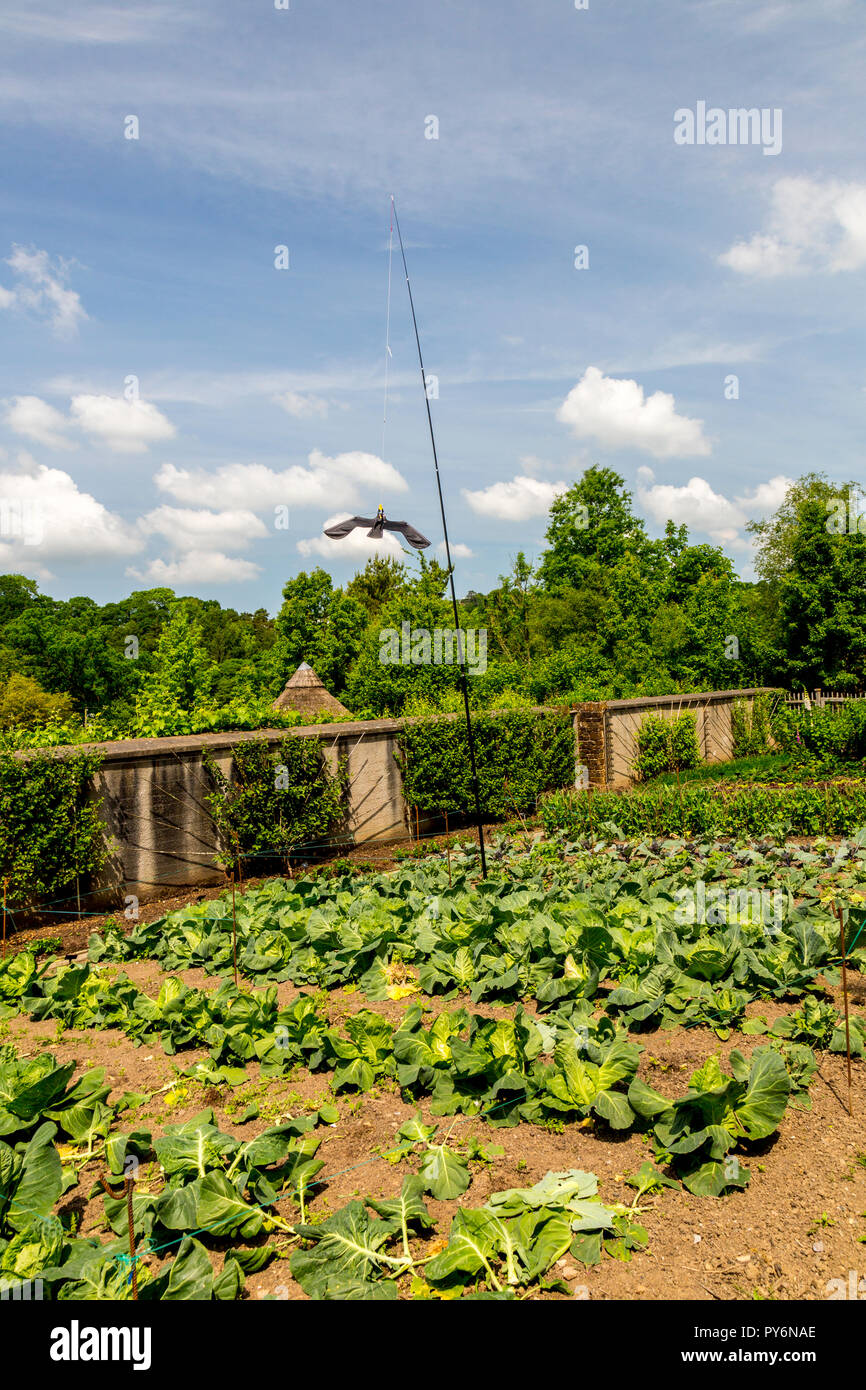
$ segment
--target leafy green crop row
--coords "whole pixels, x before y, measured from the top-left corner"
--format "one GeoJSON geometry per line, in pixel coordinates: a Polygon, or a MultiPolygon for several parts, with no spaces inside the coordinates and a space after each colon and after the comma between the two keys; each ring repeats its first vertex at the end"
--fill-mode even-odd
{"type": "Polygon", "coordinates": [[[573,838],[593,832],[593,827],[608,822],[616,828],[617,838],[659,835],[728,836],[750,839],[771,833],[778,836],[850,835],[866,823],[866,781],[855,780],[820,784],[784,786],[753,784],[686,784],[681,787],[661,786],[617,792],[586,790],[554,791],[540,803],[541,818],[548,835],[561,830],[573,838]]]}

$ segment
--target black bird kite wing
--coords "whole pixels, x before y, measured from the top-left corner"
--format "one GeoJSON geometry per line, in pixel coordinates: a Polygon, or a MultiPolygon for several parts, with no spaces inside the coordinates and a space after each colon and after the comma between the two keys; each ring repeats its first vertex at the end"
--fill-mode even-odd
{"type": "Polygon", "coordinates": [[[386,520],[383,527],[387,530],[401,533],[411,546],[417,549],[422,549],[430,546],[430,541],[426,538],[410,524],[404,521],[390,521],[386,520]]]}
{"type": "Polygon", "coordinates": [[[355,516],[324,529],[324,534],[334,539],[343,539],[356,527],[372,528],[375,519],[355,516]]]}
{"type": "Polygon", "coordinates": [[[375,518],[352,517],[324,529],[324,534],[333,539],[341,539],[347,537],[356,527],[371,528],[366,532],[371,539],[381,539],[384,530],[401,533],[410,545],[417,549],[423,549],[430,545],[430,541],[406,521],[386,521],[381,507],[375,518]]]}

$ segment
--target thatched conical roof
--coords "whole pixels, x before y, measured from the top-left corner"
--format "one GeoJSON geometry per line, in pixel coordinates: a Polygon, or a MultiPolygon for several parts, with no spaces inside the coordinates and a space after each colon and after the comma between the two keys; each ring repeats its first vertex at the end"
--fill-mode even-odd
{"type": "Polygon", "coordinates": [[[274,702],[272,708],[276,710],[295,710],[303,714],[329,713],[335,716],[344,716],[350,713],[325,687],[315,671],[307,662],[303,662],[289,680],[280,696],[274,702]]]}

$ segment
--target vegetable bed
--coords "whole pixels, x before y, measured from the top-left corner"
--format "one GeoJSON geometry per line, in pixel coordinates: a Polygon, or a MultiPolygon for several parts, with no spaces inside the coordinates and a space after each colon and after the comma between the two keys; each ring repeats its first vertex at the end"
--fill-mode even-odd
{"type": "MultiPolygon", "coordinates": [[[[41,1281],[53,1298],[133,1296],[123,1179],[131,1177],[138,1297],[505,1298],[617,1295],[622,1278],[636,1291],[653,1283],[655,1240],[670,1241],[682,1221],[736,1229],[736,1213],[760,1206],[777,1147],[808,1140],[816,1100],[851,1157],[850,1199],[856,1203],[862,1182],[854,1125],[830,1087],[843,1090],[845,1035],[839,1005],[840,935],[832,904],[844,900],[853,940],[866,881],[866,849],[858,842],[797,848],[670,841],[623,846],[501,841],[494,847],[495,873],[480,885],[473,851],[366,878],[274,880],[237,898],[234,925],[230,899],[193,905],[125,935],[116,927],[91,940],[88,962],[43,962],[24,950],[0,966],[0,1174],[0,1278],[41,1281]],[[241,980],[230,978],[235,948],[241,980]]],[[[856,1095],[863,1099],[863,935],[848,956],[856,1095]]],[[[798,1265],[784,1276],[810,1297],[809,1271],[798,1265]]],[[[786,1175],[791,1202],[800,1181],[786,1175]]]]}

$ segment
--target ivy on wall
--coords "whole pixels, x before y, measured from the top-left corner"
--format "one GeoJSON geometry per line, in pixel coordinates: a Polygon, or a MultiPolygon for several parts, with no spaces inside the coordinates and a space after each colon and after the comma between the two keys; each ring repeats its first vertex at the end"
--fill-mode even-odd
{"type": "MultiPolygon", "coordinates": [[[[482,811],[487,816],[505,816],[534,810],[539,797],[546,791],[573,785],[575,776],[575,754],[573,721],[569,712],[520,710],[472,716],[482,811]]],[[[464,719],[433,717],[408,724],[399,732],[395,756],[402,774],[404,798],[408,806],[432,813],[471,813],[474,804],[467,734],[464,719]]]]}
{"type": "Polygon", "coordinates": [[[256,856],[286,859],[304,847],[320,847],[347,834],[348,808],[348,785],[345,765],[341,764],[336,775],[331,772],[318,739],[286,736],[273,752],[266,740],[244,740],[231,749],[233,769],[228,777],[210,752],[203,748],[203,763],[214,789],[204,797],[219,833],[221,848],[216,860],[226,868],[237,869],[240,860],[256,856]]]}
{"type": "Polygon", "coordinates": [[[44,754],[20,760],[9,753],[0,753],[0,882],[6,881],[7,905],[18,906],[70,895],[83,878],[99,870],[110,854],[99,813],[103,799],[93,794],[92,781],[102,762],[98,755],[90,754],[59,758],[44,754]]]}

